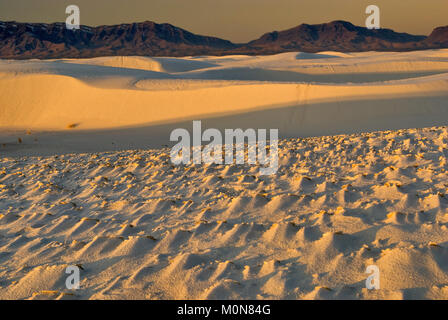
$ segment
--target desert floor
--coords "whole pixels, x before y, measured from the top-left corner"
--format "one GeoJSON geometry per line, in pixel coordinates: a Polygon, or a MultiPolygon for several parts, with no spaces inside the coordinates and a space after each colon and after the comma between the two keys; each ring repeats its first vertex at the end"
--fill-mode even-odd
{"type": "Polygon", "coordinates": [[[291,53],[262,57],[237,56],[169,58],[111,57],[80,60],[26,61],[0,60],[0,299],[323,299],[342,298],[365,299],[448,299],[448,149],[448,49],[402,53],[291,53]],[[174,165],[170,162],[169,133],[175,128],[191,129],[192,120],[201,120],[208,128],[279,128],[279,169],[276,175],[260,176],[257,165],[174,165]],[[67,265],[77,265],[81,270],[81,289],[72,291],[65,287],[67,265]],[[366,290],[366,269],[371,264],[380,269],[380,290],[366,290]]]}

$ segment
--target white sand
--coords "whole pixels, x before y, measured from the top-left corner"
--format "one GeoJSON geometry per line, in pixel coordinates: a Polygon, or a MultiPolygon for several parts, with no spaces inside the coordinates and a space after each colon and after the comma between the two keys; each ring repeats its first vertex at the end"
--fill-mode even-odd
{"type": "Polygon", "coordinates": [[[124,57],[45,61],[0,61],[0,298],[118,298],[181,299],[248,298],[254,299],[383,298],[448,298],[448,194],[447,164],[448,130],[448,120],[448,49],[405,53],[367,53],[345,54],[330,52],[316,54],[290,53],[264,57],[247,56],[171,58],[124,57]],[[169,156],[169,134],[174,127],[190,128],[193,118],[213,128],[278,128],[280,132],[280,168],[276,176],[259,177],[257,166],[171,166],[169,156]],[[66,266],[81,265],[81,289],[74,292],[65,288],[66,266]],[[366,266],[374,264],[381,269],[381,290],[365,290],[366,266]],[[377,130],[393,131],[366,133],[377,130]]]}

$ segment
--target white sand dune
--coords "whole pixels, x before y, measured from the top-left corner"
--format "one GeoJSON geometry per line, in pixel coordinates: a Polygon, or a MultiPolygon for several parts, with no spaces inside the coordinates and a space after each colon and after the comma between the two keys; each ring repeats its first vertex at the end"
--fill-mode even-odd
{"type": "Polygon", "coordinates": [[[212,63],[190,59],[172,58],[159,58],[123,56],[117,56],[115,57],[102,57],[82,60],[78,59],[73,59],[63,60],[64,63],[85,64],[89,65],[106,66],[120,68],[143,70],[150,71],[172,73],[177,73],[209,68],[213,67],[218,65],[212,63]]]}
{"type": "Polygon", "coordinates": [[[448,204],[447,200],[448,96],[448,49],[400,53],[287,53],[270,56],[187,57],[179,58],[119,57],[49,60],[0,60],[0,299],[115,299],[119,298],[176,299],[328,299],[337,298],[448,299],[448,204]],[[256,166],[173,166],[169,160],[170,132],[176,128],[191,129],[192,120],[202,120],[203,128],[279,128],[280,167],[277,175],[261,177],[256,166]],[[81,266],[81,289],[75,292],[65,288],[65,268],[69,265],[81,266]],[[381,291],[365,289],[366,266],[377,265],[381,273],[381,291]]]}

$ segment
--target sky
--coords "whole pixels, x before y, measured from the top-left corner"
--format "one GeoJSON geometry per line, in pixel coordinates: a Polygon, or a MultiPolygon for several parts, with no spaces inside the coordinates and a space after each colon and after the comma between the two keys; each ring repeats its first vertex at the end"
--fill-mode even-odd
{"type": "Polygon", "coordinates": [[[66,6],[74,4],[79,6],[81,13],[81,24],[91,26],[137,22],[149,20],[159,23],[169,23],[195,33],[219,37],[238,43],[246,42],[257,38],[266,32],[284,30],[305,23],[311,24],[329,22],[335,20],[345,20],[364,27],[367,16],[365,12],[367,6],[373,4],[381,9],[381,27],[414,34],[427,35],[436,27],[448,25],[448,0],[282,0],[67,0],[0,0],[0,21],[37,22],[65,22],[66,17],[65,10],[66,6]]]}

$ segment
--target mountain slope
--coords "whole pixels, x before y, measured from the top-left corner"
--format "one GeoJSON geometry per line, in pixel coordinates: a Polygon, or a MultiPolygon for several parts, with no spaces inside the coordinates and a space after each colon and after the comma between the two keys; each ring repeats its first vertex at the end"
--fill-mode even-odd
{"type": "Polygon", "coordinates": [[[426,46],[434,48],[448,47],[448,26],[444,26],[446,27],[439,27],[433,30],[433,32],[426,38],[424,42],[425,42],[426,46]]]}
{"type": "Polygon", "coordinates": [[[271,32],[264,35],[260,38],[249,43],[250,47],[255,48],[262,51],[267,50],[277,51],[284,50],[290,51],[291,50],[314,52],[329,50],[347,52],[356,51],[418,49],[420,41],[426,38],[425,36],[417,36],[404,33],[398,33],[388,29],[370,30],[366,28],[355,26],[349,22],[341,21],[334,21],[329,23],[313,25],[306,24],[302,24],[294,28],[278,32],[271,32]]]}
{"type": "Polygon", "coordinates": [[[90,27],[83,26],[78,30],[67,30],[64,23],[42,24],[20,23],[12,22],[0,23],[0,56],[4,58],[49,58],[72,57],[88,57],[112,55],[135,55],[162,56],[197,55],[224,49],[230,49],[236,47],[232,42],[216,38],[197,35],[168,24],[157,24],[153,22],[147,21],[146,22],[108,26],[90,27]]]}

